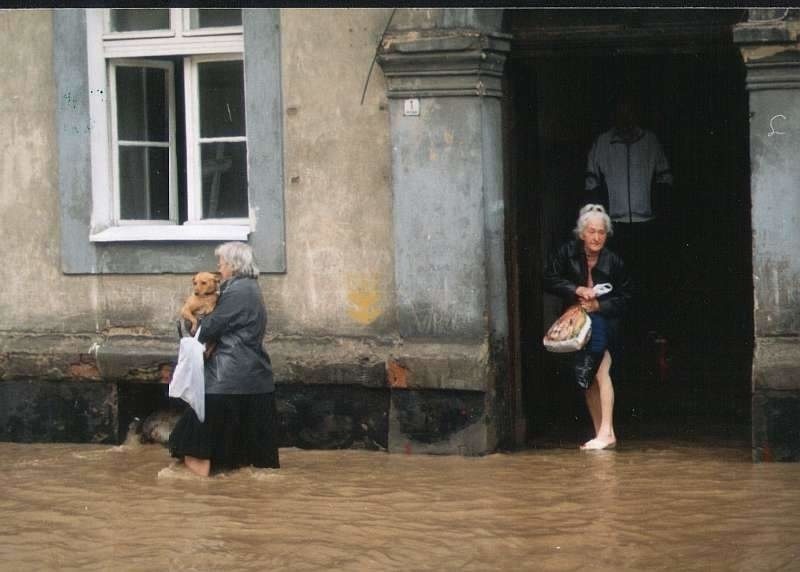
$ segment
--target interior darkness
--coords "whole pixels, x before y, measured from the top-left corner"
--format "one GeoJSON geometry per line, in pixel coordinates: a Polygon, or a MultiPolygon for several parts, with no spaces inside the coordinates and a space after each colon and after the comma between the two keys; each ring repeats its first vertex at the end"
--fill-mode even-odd
{"type": "MultiPolygon", "coordinates": [[[[617,364],[615,422],[620,437],[705,437],[747,439],[750,422],[750,382],[753,339],[748,134],[749,117],[743,63],[729,36],[687,49],[651,44],[644,33],[625,44],[558,50],[513,50],[508,66],[506,129],[508,179],[509,273],[512,334],[519,346],[512,359],[519,374],[529,442],[573,441],[589,434],[591,426],[581,395],[563,374],[558,356],[543,351],[541,335],[560,312],[560,302],[541,292],[541,271],[546,255],[571,236],[583,187],[586,155],[595,137],[609,128],[615,98],[625,89],[639,96],[643,109],[642,126],[655,132],[663,145],[674,175],[672,230],[663,238],[670,254],[663,262],[672,277],[655,299],[668,305],[667,360],[659,363],[656,345],[645,339],[626,339],[624,358],[617,364]]],[[[698,15],[688,10],[682,17],[696,19],[698,15]]],[[[526,25],[517,21],[515,35],[526,25]]],[[[550,36],[558,44],[558,33],[550,36]]]]}

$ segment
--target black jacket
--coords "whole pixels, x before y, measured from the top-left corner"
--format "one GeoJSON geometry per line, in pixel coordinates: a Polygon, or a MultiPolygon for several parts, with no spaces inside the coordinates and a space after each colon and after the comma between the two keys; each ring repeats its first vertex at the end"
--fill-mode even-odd
{"type": "Polygon", "coordinates": [[[260,289],[255,278],[239,277],[235,276],[223,282],[219,299],[216,308],[200,321],[201,330],[198,339],[202,342],[216,342],[216,348],[205,364],[206,394],[252,394],[274,392],[274,385],[271,363],[263,345],[267,322],[267,315],[260,289]]]}
{"type": "MultiPolygon", "coordinates": [[[[611,292],[598,298],[599,304],[598,312],[606,318],[608,325],[609,351],[613,355],[619,349],[620,321],[627,309],[633,294],[633,287],[629,275],[621,258],[606,247],[600,253],[596,264],[592,271],[593,284],[610,283],[613,288],[611,292]]],[[[543,278],[545,291],[560,297],[563,301],[565,307],[576,303],[578,299],[575,293],[577,288],[588,284],[588,267],[582,240],[573,240],[562,245],[550,259],[545,269],[543,278]]]]}

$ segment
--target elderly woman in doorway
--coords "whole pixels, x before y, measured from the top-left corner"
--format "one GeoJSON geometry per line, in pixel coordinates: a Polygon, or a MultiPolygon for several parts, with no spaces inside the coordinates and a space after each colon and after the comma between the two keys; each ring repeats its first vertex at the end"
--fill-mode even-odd
{"type": "Polygon", "coordinates": [[[267,313],[257,279],[259,274],[250,245],[238,242],[230,242],[218,246],[215,251],[221,276],[220,297],[214,310],[201,320],[198,339],[212,349],[205,363],[205,421],[200,423],[193,409],[187,408],[170,436],[169,445],[172,456],[183,460],[188,469],[201,476],[250,465],[262,468],[280,468],[276,435],[276,412],[273,377],[270,359],[263,346],[267,320],[267,313]]]}
{"type": "Polygon", "coordinates": [[[571,355],[576,382],[584,389],[587,406],[594,425],[595,437],[580,447],[585,450],[613,449],[617,442],[613,424],[614,390],[611,375],[611,364],[619,349],[620,322],[631,297],[631,282],[622,259],[605,247],[607,237],[612,234],[612,223],[603,206],[590,203],[581,208],[574,233],[577,238],[561,246],[548,263],[544,276],[544,290],[560,297],[566,305],[580,304],[591,318],[592,334],[586,348],[571,355]],[[596,295],[593,285],[610,283],[613,289],[605,295],[596,295]],[[587,379],[588,387],[583,387],[582,379],[587,379]]]}

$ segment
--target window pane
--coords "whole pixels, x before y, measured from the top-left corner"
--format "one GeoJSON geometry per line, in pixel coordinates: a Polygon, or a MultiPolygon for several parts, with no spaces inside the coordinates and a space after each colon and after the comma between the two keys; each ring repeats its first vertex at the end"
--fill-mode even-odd
{"type": "Polygon", "coordinates": [[[168,125],[167,74],[165,69],[157,68],[118,66],[116,72],[118,139],[129,141],[154,141],[165,142],[169,141],[168,125]]]}
{"type": "Polygon", "coordinates": [[[238,136],[245,136],[245,120],[243,74],[243,64],[241,60],[231,61],[207,62],[198,64],[199,76],[200,124],[200,136],[204,138],[238,136]]]}
{"type": "Polygon", "coordinates": [[[120,146],[119,151],[120,207],[120,217],[124,220],[169,220],[169,152],[167,148],[120,146]]]}
{"type": "Polygon", "coordinates": [[[142,31],[153,30],[170,29],[170,9],[111,9],[111,31],[116,32],[142,31]]]}
{"type": "Polygon", "coordinates": [[[242,25],[241,9],[191,9],[191,29],[214,27],[239,26],[242,25]]]}
{"type": "Polygon", "coordinates": [[[249,212],[247,195],[246,142],[213,142],[201,144],[202,191],[203,199],[203,218],[230,218],[247,217],[249,212]]]}

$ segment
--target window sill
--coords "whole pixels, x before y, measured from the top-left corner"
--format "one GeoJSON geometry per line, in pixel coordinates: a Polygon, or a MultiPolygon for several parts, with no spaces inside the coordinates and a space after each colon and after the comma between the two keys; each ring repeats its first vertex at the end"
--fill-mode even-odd
{"type": "Polygon", "coordinates": [[[251,230],[248,225],[201,224],[203,225],[137,225],[112,227],[99,232],[90,234],[90,241],[95,243],[108,242],[169,241],[246,241],[251,230]]]}

